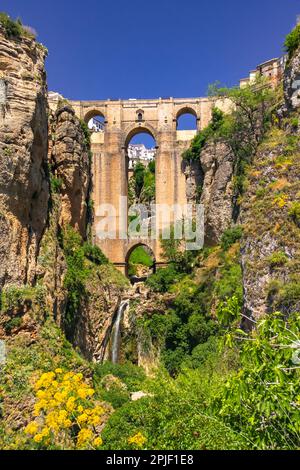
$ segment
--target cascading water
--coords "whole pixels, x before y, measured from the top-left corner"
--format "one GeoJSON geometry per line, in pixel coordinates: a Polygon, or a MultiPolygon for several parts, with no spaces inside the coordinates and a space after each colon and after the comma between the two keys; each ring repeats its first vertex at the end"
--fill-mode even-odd
{"type": "Polygon", "coordinates": [[[117,314],[112,333],[111,344],[111,359],[112,363],[118,363],[120,344],[120,327],[122,318],[125,311],[129,304],[129,300],[125,300],[120,303],[120,304],[118,308],[117,314]]]}

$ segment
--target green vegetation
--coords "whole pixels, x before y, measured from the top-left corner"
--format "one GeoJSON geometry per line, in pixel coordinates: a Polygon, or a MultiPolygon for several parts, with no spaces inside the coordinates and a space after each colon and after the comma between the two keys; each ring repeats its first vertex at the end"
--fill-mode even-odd
{"type": "Polygon", "coordinates": [[[239,349],[240,361],[240,370],[229,379],[215,403],[215,408],[231,428],[244,435],[253,449],[294,449],[299,447],[300,428],[299,423],[299,369],[296,365],[296,357],[294,345],[300,333],[300,315],[291,315],[287,320],[282,314],[277,313],[261,321],[253,332],[247,337],[241,330],[238,334],[240,344],[236,343],[239,349]]]}
{"type": "Polygon", "coordinates": [[[234,243],[242,238],[243,232],[242,227],[240,226],[235,226],[233,227],[228,229],[224,231],[224,232],[221,239],[221,246],[224,251],[227,251],[234,243]]]}
{"type": "Polygon", "coordinates": [[[240,314],[242,303],[242,275],[238,256],[239,245],[232,246],[231,252],[226,253],[219,249],[205,250],[201,253],[177,252],[173,242],[168,240],[165,244],[165,251],[168,255],[169,264],[167,268],[159,270],[147,280],[147,285],[155,292],[168,292],[174,295],[174,299],[164,315],[156,314],[142,321],[144,327],[151,335],[152,341],[161,351],[161,360],[171,375],[176,375],[185,363],[195,359],[199,353],[199,346],[211,341],[213,337],[222,333],[216,317],[212,312],[212,307],[215,306],[217,315],[225,317],[232,308],[231,317],[235,317],[240,314]],[[196,256],[202,268],[197,268],[196,256]],[[184,262],[175,262],[182,258],[184,262]],[[186,257],[190,258],[187,263],[186,257]]]}
{"type": "Polygon", "coordinates": [[[41,373],[53,370],[57,367],[81,372],[88,376],[91,372],[91,366],[78,355],[67,341],[59,328],[49,318],[40,325],[38,333],[32,338],[25,335],[18,336],[6,342],[7,350],[7,362],[1,369],[1,402],[3,402],[3,409],[0,402],[1,415],[5,416],[5,420],[0,419],[0,449],[32,449],[32,444],[27,439],[24,430],[30,418],[33,406],[32,396],[34,396],[33,383],[41,373]],[[21,412],[17,411],[21,403],[21,412]]]}
{"type": "MultiPolygon", "coordinates": [[[[242,437],[227,426],[215,415],[210,412],[209,407],[213,394],[217,392],[222,380],[219,374],[210,369],[212,362],[216,365],[217,357],[213,357],[211,362],[194,371],[188,370],[182,373],[175,381],[162,372],[154,379],[144,384],[144,389],[149,395],[135,402],[129,402],[125,404],[114,413],[109,420],[104,430],[103,435],[104,444],[102,449],[122,449],[127,450],[131,448],[128,442],[128,436],[141,432],[146,439],[143,448],[158,450],[170,450],[174,449],[193,450],[198,449],[202,450],[211,449],[244,449],[246,445],[242,437]]],[[[226,369],[227,363],[222,357],[223,370],[226,369]]]]}
{"type": "Polygon", "coordinates": [[[298,227],[300,227],[300,202],[299,202],[296,201],[291,204],[288,214],[293,220],[298,227]]]}
{"type": "Polygon", "coordinates": [[[0,22],[3,27],[5,31],[6,36],[10,39],[16,38],[20,38],[24,32],[21,21],[19,19],[15,21],[10,18],[6,13],[2,12],[0,14],[0,22]]]}
{"type": "Polygon", "coordinates": [[[151,161],[146,168],[142,163],[137,163],[134,168],[133,175],[130,180],[131,196],[131,203],[144,203],[149,204],[155,200],[155,161],[151,161]]]}
{"type": "MultiPolygon", "coordinates": [[[[19,39],[22,37],[36,38],[36,31],[32,28],[28,26],[24,26],[20,18],[13,20],[4,12],[0,12],[0,23],[4,29],[6,37],[10,39],[19,39]]],[[[38,46],[43,47],[42,44],[38,46]]]]}
{"type": "Polygon", "coordinates": [[[63,182],[60,178],[57,178],[52,175],[50,177],[50,186],[51,192],[55,194],[60,192],[61,188],[62,188],[63,182]]]}
{"type": "Polygon", "coordinates": [[[67,264],[67,271],[64,280],[64,286],[68,293],[65,320],[65,327],[67,335],[71,337],[73,329],[80,307],[86,298],[86,284],[94,266],[106,264],[108,261],[99,248],[88,243],[83,243],[82,239],[79,233],[69,226],[63,232],[61,241],[67,264]]]}
{"type": "Polygon", "coordinates": [[[143,266],[147,268],[151,268],[153,265],[154,261],[153,259],[143,246],[139,246],[133,250],[129,258],[128,263],[129,263],[128,272],[129,276],[132,276],[137,274],[137,267],[139,266],[143,266]]]}
{"type": "Polygon", "coordinates": [[[284,251],[282,251],[274,252],[274,253],[268,257],[268,262],[269,264],[272,268],[285,265],[288,261],[288,258],[284,251]]]}
{"type": "Polygon", "coordinates": [[[46,296],[45,287],[38,285],[34,287],[30,286],[18,286],[12,285],[2,290],[0,299],[1,301],[1,312],[9,312],[15,310],[19,310],[26,304],[30,306],[33,304],[37,304],[40,308],[44,307],[45,303],[45,294],[46,296]]]}
{"type": "Polygon", "coordinates": [[[282,98],[282,89],[272,90],[268,85],[266,79],[257,77],[256,81],[242,88],[237,87],[233,88],[222,88],[217,85],[211,85],[209,91],[210,96],[222,99],[229,99],[233,104],[231,114],[225,114],[217,108],[213,109],[211,122],[204,130],[197,134],[192,142],[190,147],[183,155],[183,159],[190,162],[199,160],[201,151],[205,144],[211,142],[223,142],[234,155],[234,181],[236,194],[238,195],[244,192],[245,179],[246,171],[252,161],[253,156],[272,122],[272,116],[274,111],[282,98]]]}
{"type": "Polygon", "coordinates": [[[300,25],[297,25],[286,37],[284,45],[287,52],[289,56],[289,59],[291,59],[298,48],[300,44],[300,25]]]}
{"type": "Polygon", "coordinates": [[[218,131],[222,125],[224,121],[224,113],[216,107],[212,111],[212,118],[210,124],[204,129],[195,136],[190,146],[190,148],[183,153],[182,157],[185,161],[189,162],[198,161],[199,159],[200,153],[202,149],[209,139],[216,135],[218,131]]]}
{"type": "Polygon", "coordinates": [[[91,132],[88,126],[85,122],[86,121],[80,120],[80,125],[84,135],[84,140],[85,146],[89,149],[90,149],[91,139],[91,132]]]}

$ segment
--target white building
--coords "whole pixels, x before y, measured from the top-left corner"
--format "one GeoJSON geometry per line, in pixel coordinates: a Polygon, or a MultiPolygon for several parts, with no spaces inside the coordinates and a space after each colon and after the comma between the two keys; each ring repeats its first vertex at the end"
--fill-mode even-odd
{"type": "Polygon", "coordinates": [[[146,166],[150,163],[149,162],[154,160],[155,158],[156,150],[155,148],[147,149],[144,144],[132,144],[128,146],[128,147],[129,169],[133,169],[136,163],[141,163],[145,166],[146,166]]]}

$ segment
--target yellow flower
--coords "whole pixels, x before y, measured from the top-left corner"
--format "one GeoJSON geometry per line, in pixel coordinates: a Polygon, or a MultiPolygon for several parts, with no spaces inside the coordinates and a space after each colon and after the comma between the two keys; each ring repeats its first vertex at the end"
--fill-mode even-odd
{"type": "Polygon", "coordinates": [[[46,392],[42,390],[38,390],[36,394],[37,398],[41,399],[45,398],[46,394],[46,392]]]}
{"type": "Polygon", "coordinates": [[[83,407],[82,405],[79,405],[78,408],[77,408],[80,413],[82,413],[84,408],[83,407]]]}
{"type": "Polygon", "coordinates": [[[85,399],[86,398],[88,394],[86,389],[82,388],[79,388],[77,391],[78,396],[83,399],[85,399]]]}
{"type": "Polygon", "coordinates": [[[55,371],[56,374],[62,374],[63,372],[64,371],[60,368],[57,368],[55,371]]]}
{"type": "Polygon", "coordinates": [[[98,437],[94,439],[93,444],[96,447],[100,447],[103,443],[103,441],[101,437],[98,437]]]}
{"type": "Polygon", "coordinates": [[[50,433],[50,431],[49,427],[45,426],[47,427],[43,428],[40,434],[44,437],[48,437],[50,433]]]}
{"type": "Polygon", "coordinates": [[[79,431],[77,438],[77,447],[82,447],[86,445],[88,441],[92,438],[93,434],[91,430],[87,429],[83,429],[79,431]]]}
{"type": "Polygon", "coordinates": [[[79,415],[77,419],[77,420],[79,424],[83,424],[83,423],[87,422],[88,418],[88,415],[86,413],[82,413],[84,414],[79,415]]]}
{"type": "Polygon", "coordinates": [[[73,379],[76,383],[77,381],[77,383],[82,381],[83,377],[82,373],[79,373],[75,375],[74,374],[73,379]]]}
{"type": "Polygon", "coordinates": [[[97,426],[101,421],[100,417],[98,416],[92,416],[89,421],[89,423],[93,425],[93,426],[97,426]]]}
{"type": "Polygon", "coordinates": [[[38,427],[37,423],[33,421],[34,422],[32,422],[27,425],[25,429],[25,433],[28,434],[34,435],[38,431],[38,427]]]}
{"type": "Polygon", "coordinates": [[[36,434],[33,439],[35,441],[33,442],[40,443],[43,439],[43,435],[41,434],[36,434]]]}
{"type": "Polygon", "coordinates": [[[132,437],[129,438],[128,441],[129,444],[139,446],[137,447],[142,447],[145,443],[146,442],[146,438],[139,432],[137,434],[132,437]]]}
{"type": "Polygon", "coordinates": [[[73,411],[75,407],[75,397],[70,397],[67,402],[66,405],[67,410],[69,411],[73,411]]]}

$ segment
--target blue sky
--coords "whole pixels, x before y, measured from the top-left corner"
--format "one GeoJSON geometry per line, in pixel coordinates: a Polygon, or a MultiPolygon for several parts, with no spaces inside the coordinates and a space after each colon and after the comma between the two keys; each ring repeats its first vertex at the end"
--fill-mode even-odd
{"type": "Polygon", "coordinates": [[[202,96],[206,94],[208,84],[218,80],[227,85],[235,84],[260,62],[282,54],[282,44],[285,36],[295,24],[296,16],[300,11],[300,2],[287,0],[253,0],[246,2],[239,0],[128,0],[54,0],[47,2],[40,0],[1,0],[0,10],[5,11],[13,17],[20,16],[25,24],[33,26],[38,32],[38,39],[49,48],[47,66],[49,89],[58,91],[68,98],[75,99],[182,97],[202,96]]]}

